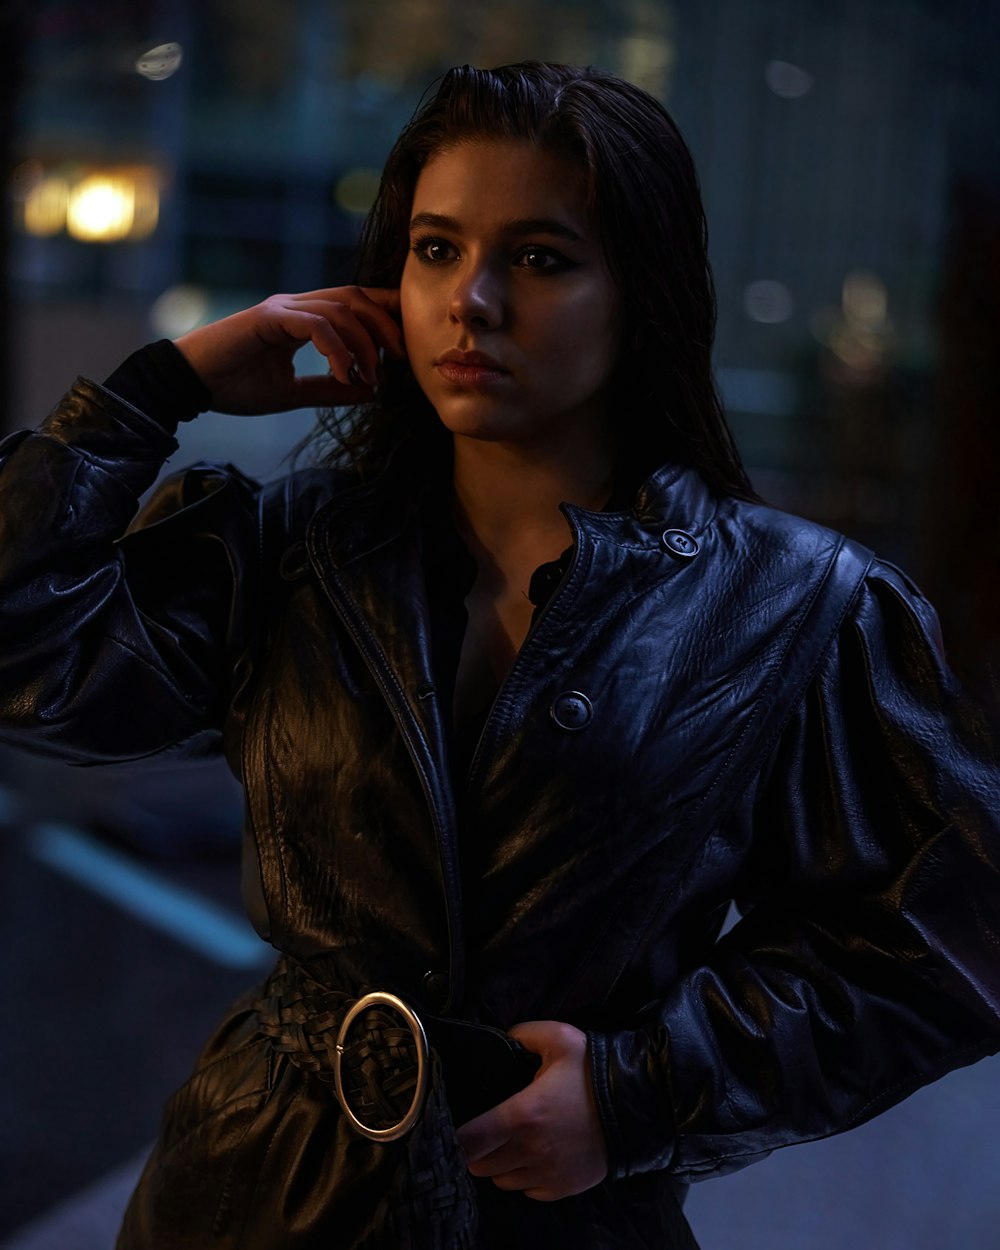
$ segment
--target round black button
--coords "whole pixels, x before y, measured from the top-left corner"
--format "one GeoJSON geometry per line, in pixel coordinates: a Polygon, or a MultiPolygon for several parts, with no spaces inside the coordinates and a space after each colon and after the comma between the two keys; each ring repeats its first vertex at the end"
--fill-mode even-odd
{"type": "Polygon", "coordinates": [[[422,987],[424,996],[429,1007],[435,1011],[440,1011],[446,1005],[448,994],[448,975],[445,971],[429,970],[424,975],[422,979],[422,987]]]}
{"type": "Polygon", "coordinates": [[[568,691],[557,696],[550,707],[550,715],[554,722],[563,729],[573,731],[582,729],[591,721],[593,714],[593,707],[586,695],[576,691],[568,691]]]}
{"type": "Polygon", "coordinates": [[[692,535],[682,530],[676,529],[667,529],[661,536],[661,545],[671,554],[683,559],[689,559],[698,554],[699,545],[692,535]]]}
{"type": "Polygon", "coordinates": [[[304,542],[297,542],[285,550],[281,557],[279,565],[279,574],[284,580],[295,581],[302,577],[308,572],[310,564],[307,550],[304,542]]]}

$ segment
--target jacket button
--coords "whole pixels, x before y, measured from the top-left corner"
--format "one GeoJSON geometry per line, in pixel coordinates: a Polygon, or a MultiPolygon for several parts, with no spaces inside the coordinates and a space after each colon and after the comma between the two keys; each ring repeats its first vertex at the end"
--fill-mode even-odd
{"type": "Polygon", "coordinates": [[[667,529],[661,536],[661,544],[665,550],[673,555],[683,559],[689,559],[698,554],[699,545],[692,535],[682,530],[676,529],[667,529]]]}
{"type": "Polygon", "coordinates": [[[294,581],[304,576],[309,569],[310,565],[308,554],[305,543],[297,542],[286,549],[282,555],[279,564],[279,574],[285,581],[294,581]]]}
{"type": "Polygon", "coordinates": [[[448,996],[448,974],[442,971],[430,970],[424,974],[422,981],[423,994],[429,1008],[435,1011],[443,1010],[448,996]]]}
{"type": "Polygon", "coordinates": [[[559,694],[550,706],[550,717],[561,728],[572,731],[583,729],[593,717],[593,707],[587,696],[577,691],[569,691],[559,694]]]}

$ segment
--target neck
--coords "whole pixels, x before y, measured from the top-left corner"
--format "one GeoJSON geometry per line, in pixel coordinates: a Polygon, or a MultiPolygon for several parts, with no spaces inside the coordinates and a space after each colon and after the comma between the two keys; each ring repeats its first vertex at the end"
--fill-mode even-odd
{"type": "Polygon", "coordinates": [[[558,506],[565,501],[595,511],[604,506],[612,492],[613,458],[610,448],[583,440],[568,455],[565,446],[550,457],[520,446],[458,437],[455,441],[453,485],[458,527],[471,547],[497,558],[503,553],[550,543],[557,554],[566,546],[567,524],[558,506]]]}

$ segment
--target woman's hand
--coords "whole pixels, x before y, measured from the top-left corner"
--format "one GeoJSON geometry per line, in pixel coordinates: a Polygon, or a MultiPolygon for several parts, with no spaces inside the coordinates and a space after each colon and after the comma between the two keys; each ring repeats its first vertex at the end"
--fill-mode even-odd
{"type": "Polygon", "coordinates": [[[187,333],[174,342],[211,394],[214,410],[236,414],[255,414],[289,410],[301,407],[347,405],[372,398],[380,348],[399,358],[406,356],[399,321],[399,293],[393,290],[347,286],[291,295],[276,295],[251,308],[187,333]],[[295,377],[293,359],[298,349],[310,341],[329,363],[329,375],[295,377]]]}
{"type": "Polygon", "coordinates": [[[496,1107],[461,1126],[457,1134],[473,1176],[491,1178],[500,1189],[525,1191],[526,1196],[547,1202],[579,1193],[599,1183],[608,1173],[608,1156],[587,1067],[587,1035],[569,1024],[552,1021],[532,1021],[511,1028],[510,1035],[543,1060],[531,1084],[496,1107]]]}

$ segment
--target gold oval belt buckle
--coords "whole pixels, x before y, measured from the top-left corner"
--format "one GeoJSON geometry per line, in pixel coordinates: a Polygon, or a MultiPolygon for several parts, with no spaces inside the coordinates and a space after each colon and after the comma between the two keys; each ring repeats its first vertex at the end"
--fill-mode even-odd
{"type": "Polygon", "coordinates": [[[357,1000],[345,1015],[339,1030],[335,1049],[334,1074],[336,1093],[343,1111],[358,1132],[373,1141],[382,1142],[398,1139],[410,1131],[420,1116],[426,1099],[429,1076],[429,1054],[425,1030],[418,1016],[404,1000],[389,992],[375,991],[357,1000]]]}

